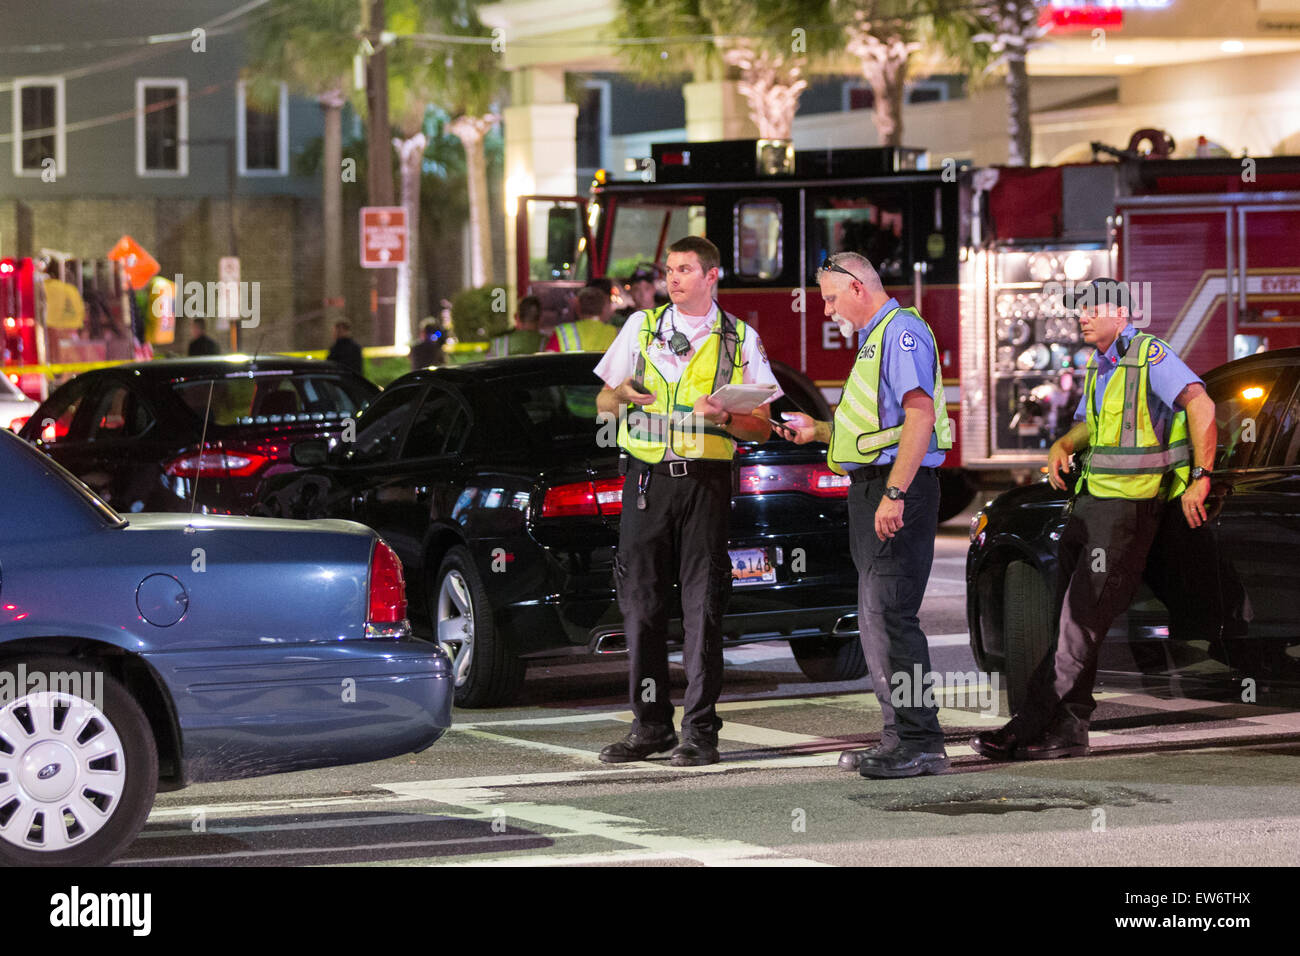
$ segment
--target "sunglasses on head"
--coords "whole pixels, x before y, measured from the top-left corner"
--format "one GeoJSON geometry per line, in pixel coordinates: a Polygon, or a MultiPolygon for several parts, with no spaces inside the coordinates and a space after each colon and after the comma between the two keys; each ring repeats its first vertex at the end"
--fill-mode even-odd
{"type": "Polygon", "coordinates": [[[822,265],[818,270],[819,274],[823,272],[838,272],[846,275],[864,285],[866,284],[860,277],[840,265],[836,261],[836,256],[830,256],[822,265]]]}

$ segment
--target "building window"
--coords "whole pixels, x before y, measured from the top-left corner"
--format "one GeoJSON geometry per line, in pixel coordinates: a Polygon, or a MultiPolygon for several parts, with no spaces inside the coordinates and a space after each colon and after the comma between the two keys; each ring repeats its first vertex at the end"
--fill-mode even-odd
{"type": "Polygon", "coordinates": [[[65,91],[63,77],[51,78],[16,79],[13,85],[13,167],[15,176],[38,176],[51,167],[51,159],[55,175],[63,175],[65,171],[66,140],[65,131],[65,91]]]}
{"type": "Polygon", "coordinates": [[[274,104],[260,103],[256,106],[249,102],[245,83],[239,82],[237,90],[237,125],[239,174],[243,176],[288,175],[288,93],[286,84],[279,84],[279,94],[274,104]]]}
{"type": "Polygon", "coordinates": [[[609,80],[587,79],[578,104],[576,124],[576,156],[579,180],[588,183],[597,169],[605,167],[605,149],[610,133],[610,84],[609,80]]]}
{"type": "Polygon", "coordinates": [[[184,78],[142,79],[136,81],[136,112],[137,176],[188,176],[188,123],[187,82],[184,78]]]}

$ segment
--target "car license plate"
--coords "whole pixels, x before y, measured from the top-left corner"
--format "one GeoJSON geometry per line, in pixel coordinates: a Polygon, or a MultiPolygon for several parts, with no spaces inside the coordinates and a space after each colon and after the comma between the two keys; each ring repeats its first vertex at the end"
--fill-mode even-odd
{"type": "Polygon", "coordinates": [[[744,586],[776,583],[776,574],[765,549],[735,549],[729,551],[732,568],[733,585],[744,586]]]}

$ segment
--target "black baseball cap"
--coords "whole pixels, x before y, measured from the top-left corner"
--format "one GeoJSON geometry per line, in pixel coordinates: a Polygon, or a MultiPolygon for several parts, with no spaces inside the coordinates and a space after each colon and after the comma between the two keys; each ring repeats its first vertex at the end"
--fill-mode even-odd
{"type": "Polygon", "coordinates": [[[1130,295],[1127,283],[1107,277],[1099,277],[1086,283],[1076,284],[1066,290],[1063,296],[1063,303],[1066,308],[1076,311],[1086,308],[1094,308],[1105,305],[1117,307],[1130,308],[1130,295]]]}

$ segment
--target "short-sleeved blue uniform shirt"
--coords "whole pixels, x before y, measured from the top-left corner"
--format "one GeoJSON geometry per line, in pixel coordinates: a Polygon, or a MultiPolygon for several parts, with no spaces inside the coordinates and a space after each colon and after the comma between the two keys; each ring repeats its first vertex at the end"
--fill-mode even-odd
{"type": "MultiPolygon", "coordinates": [[[[881,428],[886,429],[902,424],[904,417],[901,401],[907,393],[918,387],[933,399],[937,359],[930,332],[925,323],[906,312],[900,312],[890,323],[884,338],[878,408],[881,428]]],[[[858,335],[859,355],[868,337],[890,312],[900,308],[899,301],[891,297],[873,317],[871,321],[858,335]]],[[[936,437],[932,433],[928,450],[921,463],[921,467],[938,467],[945,460],[945,452],[938,449],[936,437]]],[[[880,465],[891,464],[897,457],[898,448],[897,443],[883,450],[873,464],[880,465]]],[[[845,471],[857,467],[856,463],[844,463],[845,471]]]]}
{"type": "MultiPolygon", "coordinates": [[[[1148,407],[1156,434],[1163,440],[1168,434],[1169,426],[1176,411],[1175,400],[1188,385],[1203,382],[1183,361],[1161,342],[1151,341],[1148,346],[1148,407]]],[[[1099,415],[1106,386],[1114,372],[1122,354],[1126,353],[1137,331],[1131,323],[1126,325],[1105,353],[1097,353],[1097,379],[1095,393],[1095,407],[1099,415]]],[[[1085,421],[1087,416],[1086,393],[1078,405],[1074,418],[1076,422],[1085,421]]]]}

